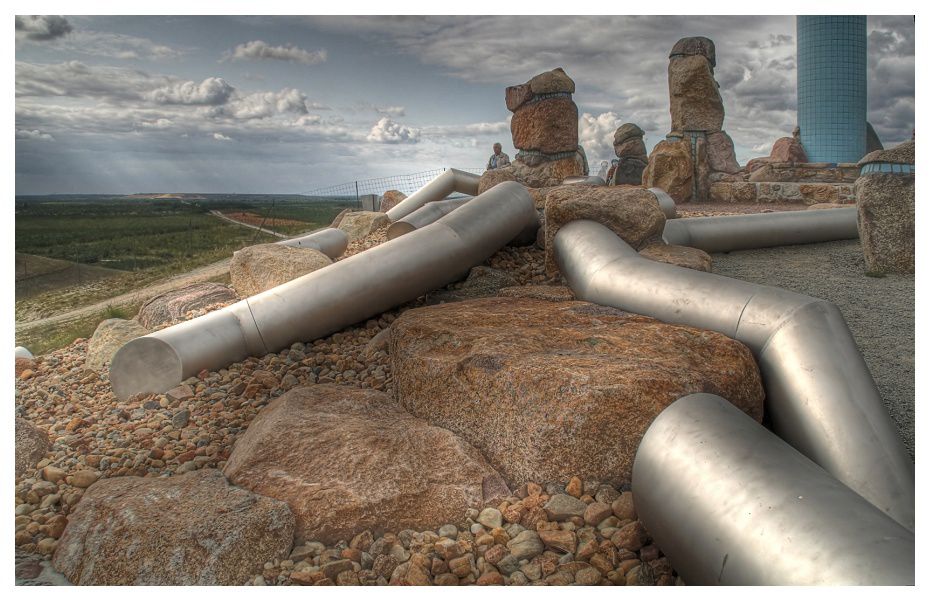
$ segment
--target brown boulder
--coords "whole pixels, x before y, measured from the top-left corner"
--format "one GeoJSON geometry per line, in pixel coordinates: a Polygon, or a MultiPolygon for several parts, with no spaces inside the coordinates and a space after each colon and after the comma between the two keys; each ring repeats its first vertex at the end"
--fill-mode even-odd
{"type": "Polygon", "coordinates": [[[82,585],[243,585],[269,561],[286,558],[293,542],[294,518],[286,504],[231,486],[218,470],[204,469],[182,475],[165,478],[119,477],[101,480],[89,487],[71,514],[52,562],[72,583],[82,585]]]}
{"type": "Polygon", "coordinates": [[[627,157],[621,158],[608,184],[612,186],[621,185],[627,185],[642,186],[643,174],[648,164],[646,157],[627,157]]]}
{"type": "Polygon", "coordinates": [[[574,292],[568,286],[531,285],[521,286],[507,287],[499,290],[498,296],[516,298],[529,298],[554,302],[562,302],[575,300],[574,292]]]}
{"type": "Polygon", "coordinates": [[[373,232],[389,226],[391,222],[390,218],[382,212],[368,211],[355,211],[345,214],[337,227],[347,233],[350,242],[367,236],[373,232]]]}
{"type": "Polygon", "coordinates": [[[15,477],[18,478],[34,469],[37,463],[42,460],[51,449],[51,445],[47,433],[27,420],[16,417],[15,422],[15,477]]]}
{"type": "Polygon", "coordinates": [[[709,201],[716,202],[751,203],[756,202],[757,194],[757,189],[755,183],[745,182],[718,182],[710,185],[709,194],[709,201]]]}
{"type": "Polygon", "coordinates": [[[678,203],[687,202],[692,198],[694,170],[692,159],[690,140],[685,139],[675,141],[662,140],[656,145],[649,157],[648,164],[643,173],[642,185],[647,188],[657,187],[665,191],[678,203]]]}
{"type": "Polygon", "coordinates": [[[505,88],[505,102],[508,109],[512,112],[516,111],[522,105],[533,97],[533,93],[528,84],[521,84],[505,88]]]}
{"type": "Polygon", "coordinates": [[[642,157],[644,160],[647,156],[647,153],[645,145],[642,138],[629,138],[619,144],[615,144],[614,147],[615,153],[618,158],[629,158],[627,157],[637,158],[642,157]]]}
{"type": "Polygon", "coordinates": [[[240,297],[246,298],[260,293],[327,266],[333,261],[325,254],[315,249],[303,247],[293,247],[275,244],[262,244],[244,248],[234,253],[230,266],[231,283],[240,297]]]}
{"type": "Polygon", "coordinates": [[[661,242],[651,244],[639,251],[640,255],[652,260],[700,271],[712,272],[712,260],[710,255],[704,251],[696,248],[667,244],[661,242]]]}
{"type": "Polygon", "coordinates": [[[148,334],[148,330],[135,321],[114,318],[105,320],[101,322],[88,342],[85,363],[85,368],[103,372],[115,354],[123,345],[136,338],[148,334]]]}
{"type": "Polygon", "coordinates": [[[887,150],[881,149],[869,153],[858,162],[859,167],[872,162],[882,162],[900,164],[915,165],[915,141],[912,139],[887,150]]]}
{"type": "Polygon", "coordinates": [[[388,529],[433,529],[445,523],[458,523],[468,509],[510,494],[501,478],[475,448],[449,431],[411,416],[382,391],[335,385],[319,385],[291,390],[263,409],[236,443],[224,471],[233,483],[288,503],[296,517],[298,537],[332,543],[367,529],[378,535],[388,529]]]}
{"type": "Polygon", "coordinates": [[[687,55],[671,57],[668,68],[668,75],[672,132],[696,131],[715,132],[722,129],[724,117],[724,110],[717,83],[714,78],[711,63],[703,55],[687,55]]]}
{"type": "Polygon", "coordinates": [[[558,273],[558,267],[555,259],[553,242],[556,234],[562,225],[577,219],[590,219],[608,227],[635,249],[639,249],[660,237],[665,225],[665,217],[652,193],[642,188],[628,187],[595,187],[580,185],[570,185],[556,188],[547,195],[545,211],[545,262],[547,273],[551,275],[558,273]]]}
{"type": "Polygon", "coordinates": [[[585,161],[583,156],[579,151],[565,157],[554,160],[548,160],[544,157],[530,155],[524,158],[520,155],[512,162],[513,172],[517,181],[530,188],[542,188],[558,186],[568,177],[584,174],[585,161]]]}
{"type": "Polygon", "coordinates": [[[212,282],[202,282],[163,293],[148,300],[142,305],[136,318],[142,326],[150,330],[154,330],[169,326],[190,319],[189,314],[213,308],[235,302],[237,298],[235,291],[224,285],[212,282]]]}
{"type": "Polygon", "coordinates": [[[523,150],[533,150],[549,154],[574,150],[578,144],[578,111],[574,102],[568,97],[561,96],[541,100],[524,105],[515,112],[511,121],[511,130],[514,147],[523,150]]]}
{"type": "Polygon", "coordinates": [[[449,428],[476,446],[515,488],[525,482],[563,482],[574,476],[617,485],[630,480],[633,457],[645,430],[660,411],[685,394],[708,391],[723,396],[758,420],[762,417],[763,392],[756,363],[747,347],[718,333],[675,325],[584,302],[550,302],[530,299],[492,298],[408,310],[392,324],[391,347],[396,399],[411,412],[436,425],[449,428]]]}
{"type": "Polygon", "coordinates": [[[35,359],[23,357],[15,357],[14,374],[18,379],[24,373],[28,371],[34,373],[36,365],[35,359]]]}
{"type": "Polygon", "coordinates": [[[722,131],[707,135],[707,157],[709,166],[712,171],[733,174],[738,172],[742,169],[736,159],[734,147],[732,140],[726,132],[722,131]]]}
{"type": "Polygon", "coordinates": [[[575,92],[575,83],[565,72],[560,66],[550,71],[544,72],[533,77],[526,84],[534,95],[558,93],[567,93],[571,94],[575,92]]]}
{"type": "Polygon", "coordinates": [[[804,149],[799,139],[794,137],[782,137],[775,141],[769,156],[770,162],[783,163],[808,163],[808,158],[804,149]]]}
{"type": "Polygon", "coordinates": [[[382,195],[379,207],[380,212],[385,213],[391,209],[402,201],[408,197],[405,194],[397,190],[388,190],[382,195]]]}
{"type": "Polygon", "coordinates": [[[716,67],[715,52],[715,44],[711,39],[701,36],[694,36],[680,39],[673,47],[670,53],[669,58],[677,56],[689,56],[696,55],[706,57],[712,67],[716,67]]]}
{"type": "Polygon", "coordinates": [[[915,176],[909,175],[876,172],[863,175],[856,181],[855,188],[858,210],[858,229],[867,271],[875,273],[914,273],[915,261],[915,176]]]}
{"type": "MultiPolygon", "coordinates": [[[[630,139],[642,139],[645,133],[638,125],[631,123],[623,123],[615,132],[613,142],[614,149],[615,148],[630,139]]],[[[621,156],[619,152],[617,156],[621,156]]]]}
{"type": "Polygon", "coordinates": [[[509,166],[497,169],[487,170],[480,177],[478,188],[478,194],[481,194],[500,183],[508,181],[516,181],[512,166],[509,166]]]}

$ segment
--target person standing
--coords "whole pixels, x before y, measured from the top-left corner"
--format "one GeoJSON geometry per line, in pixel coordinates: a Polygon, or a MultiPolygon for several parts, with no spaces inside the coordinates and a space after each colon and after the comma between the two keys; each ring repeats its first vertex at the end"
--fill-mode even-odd
{"type": "Polygon", "coordinates": [[[493,150],[494,154],[492,154],[485,169],[490,170],[502,168],[510,165],[510,160],[508,155],[502,152],[502,147],[500,143],[495,143],[493,146],[493,150]]]}

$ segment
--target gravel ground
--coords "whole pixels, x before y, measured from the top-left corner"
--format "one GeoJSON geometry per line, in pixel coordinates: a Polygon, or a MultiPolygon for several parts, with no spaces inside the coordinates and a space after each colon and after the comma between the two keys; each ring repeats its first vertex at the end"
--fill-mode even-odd
{"type": "Polygon", "coordinates": [[[890,274],[885,277],[867,277],[859,240],[851,240],[819,244],[803,245],[712,254],[715,273],[765,285],[777,286],[833,302],[841,310],[873,376],[887,408],[912,459],[914,455],[914,351],[914,314],[915,292],[913,275],[890,274]]]}

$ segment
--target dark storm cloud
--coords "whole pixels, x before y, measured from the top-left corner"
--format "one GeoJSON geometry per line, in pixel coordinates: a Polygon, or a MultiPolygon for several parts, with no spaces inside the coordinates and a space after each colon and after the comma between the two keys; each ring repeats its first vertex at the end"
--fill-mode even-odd
{"type": "Polygon", "coordinates": [[[72,31],[72,26],[63,16],[15,16],[15,28],[17,36],[32,40],[43,41],[52,40],[64,36],[72,31]]]}

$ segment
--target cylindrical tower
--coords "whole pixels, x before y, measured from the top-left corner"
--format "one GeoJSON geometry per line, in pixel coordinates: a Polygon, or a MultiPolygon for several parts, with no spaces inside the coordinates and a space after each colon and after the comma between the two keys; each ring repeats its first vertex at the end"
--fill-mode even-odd
{"type": "Polygon", "coordinates": [[[866,154],[867,54],[866,16],[797,16],[797,109],[801,140],[809,160],[813,162],[856,162],[866,154]]]}

